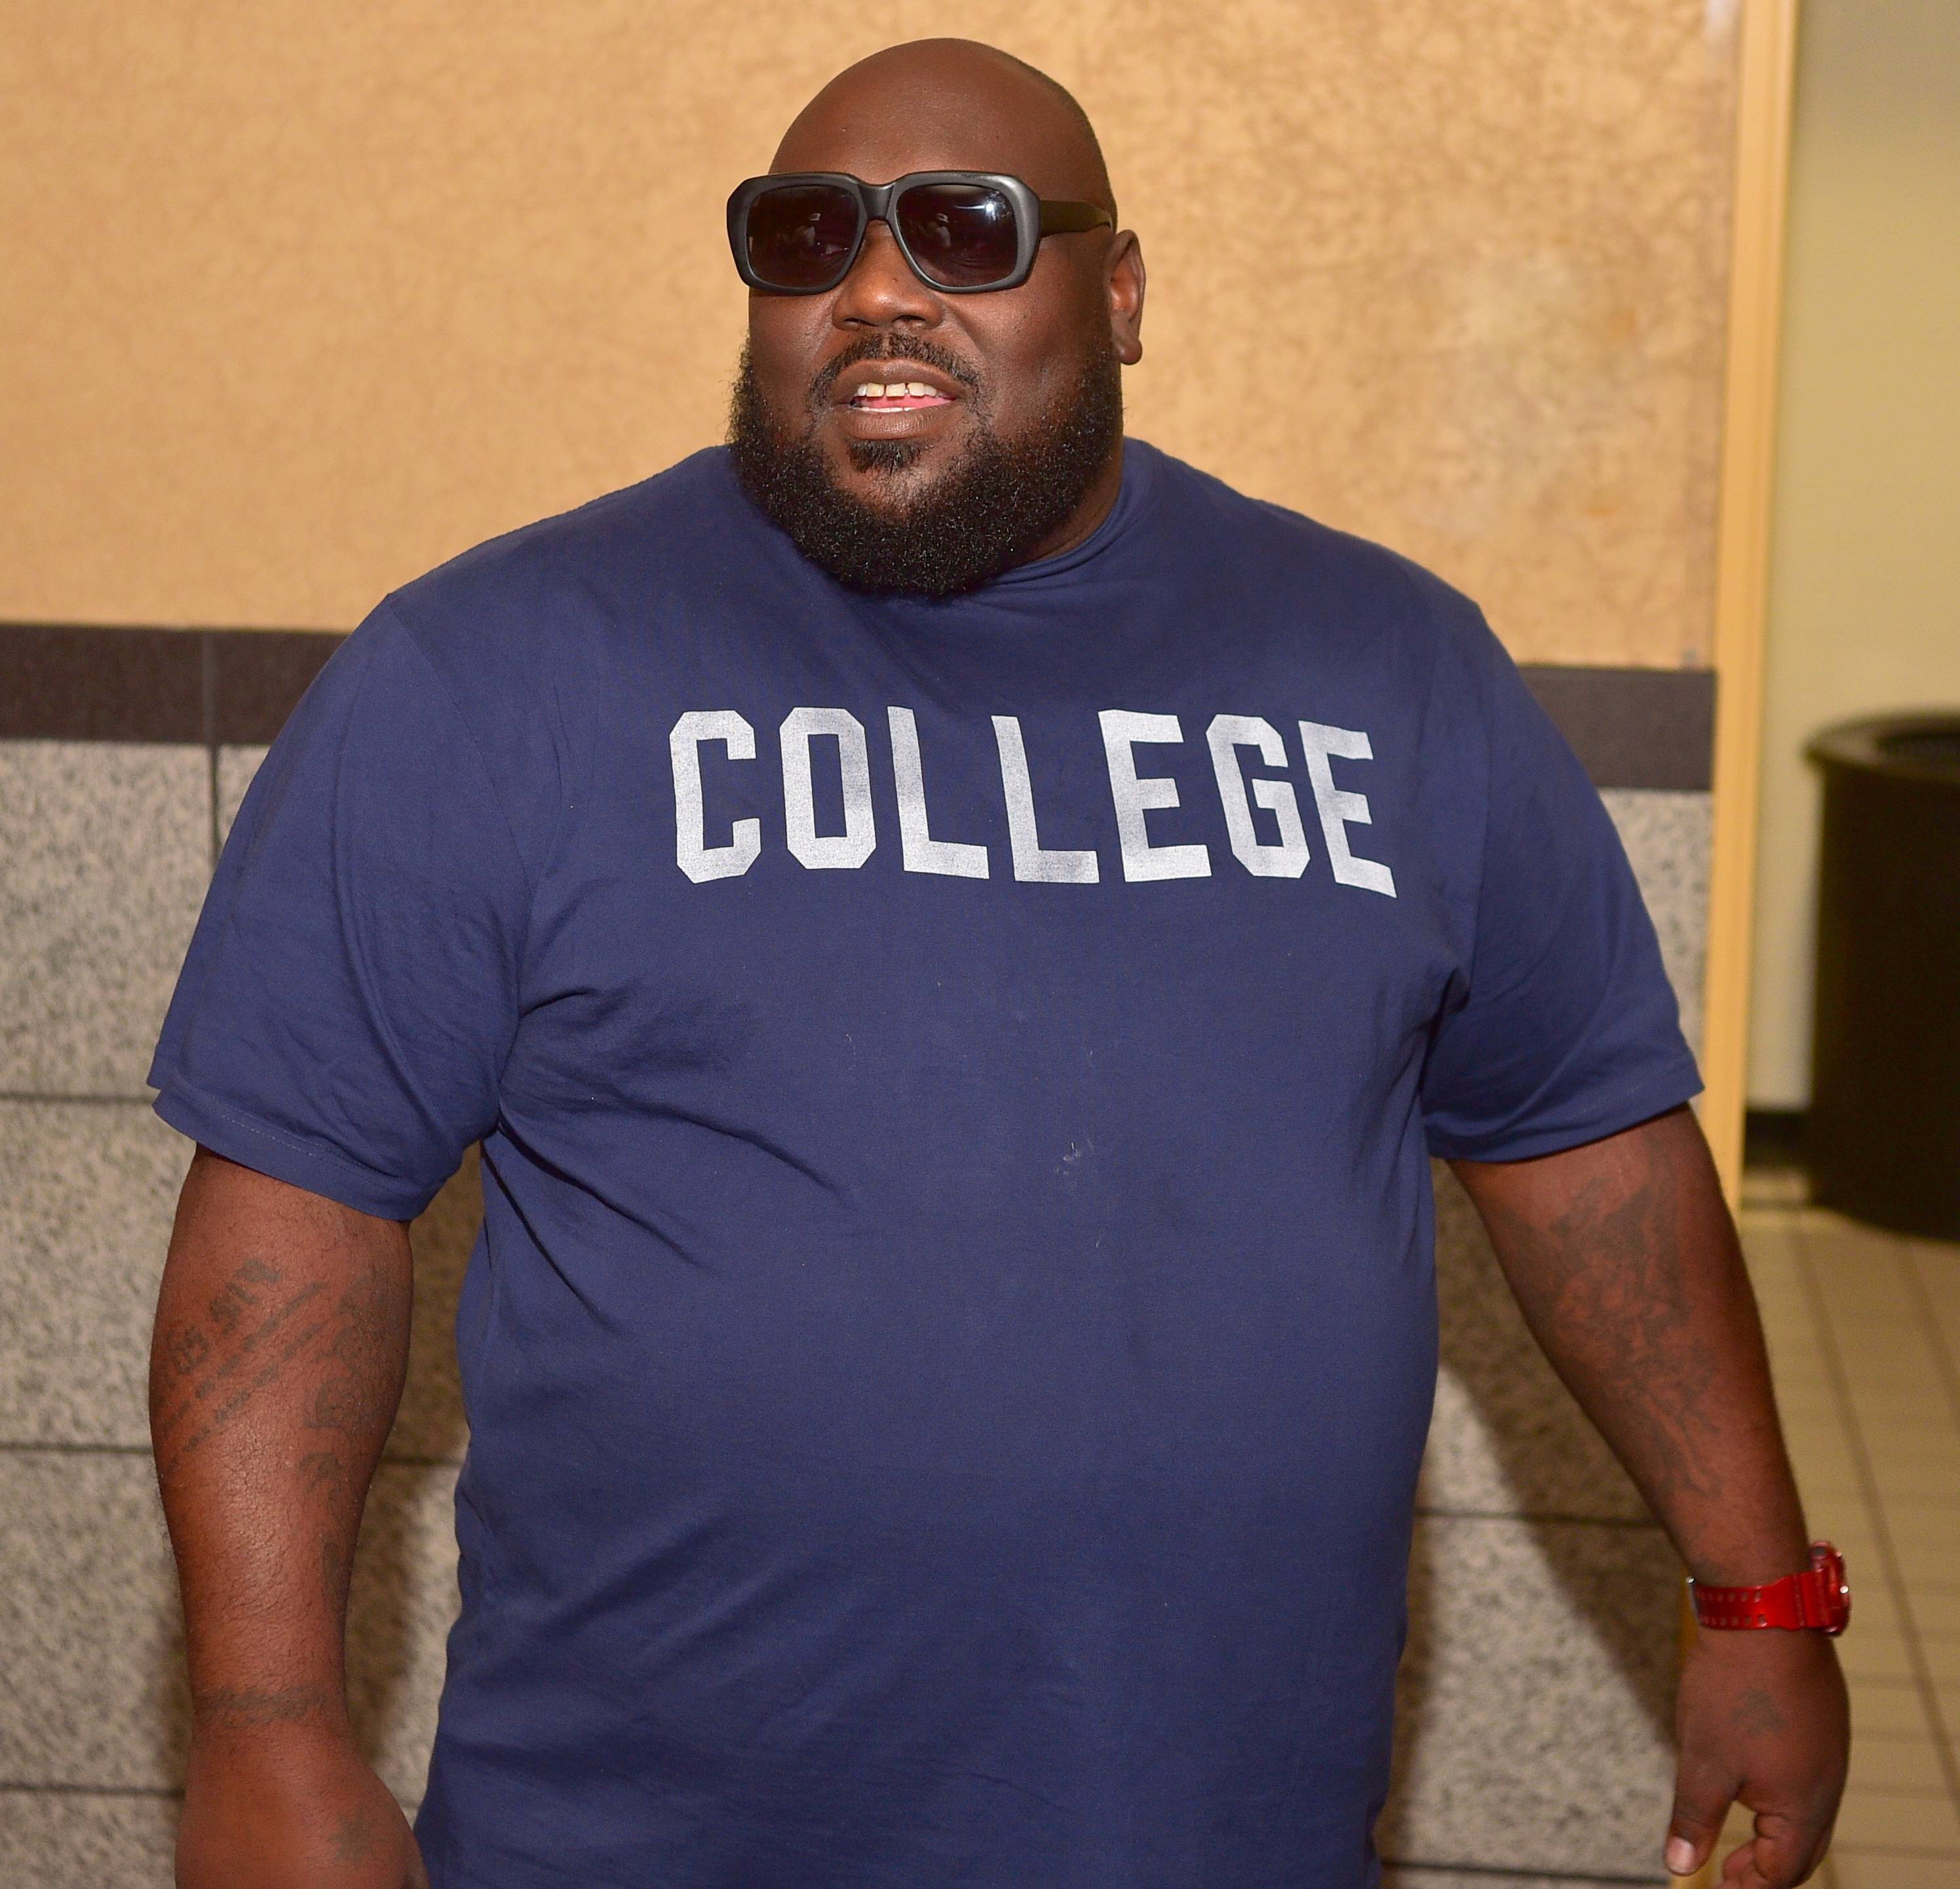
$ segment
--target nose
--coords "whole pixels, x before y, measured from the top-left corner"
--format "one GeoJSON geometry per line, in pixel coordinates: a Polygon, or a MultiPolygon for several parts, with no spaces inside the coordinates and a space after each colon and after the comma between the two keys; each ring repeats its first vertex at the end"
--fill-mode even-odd
{"type": "Polygon", "coordinates": [[[885,327],[902,324],[924,328],[935,327],[943,317],[943,303],[909,266],[887,225],[882,221],[873,221],[867,229],[861,251],[845,280],[834,293],[832,324],[844,329],[860,326],[885,327]]]}

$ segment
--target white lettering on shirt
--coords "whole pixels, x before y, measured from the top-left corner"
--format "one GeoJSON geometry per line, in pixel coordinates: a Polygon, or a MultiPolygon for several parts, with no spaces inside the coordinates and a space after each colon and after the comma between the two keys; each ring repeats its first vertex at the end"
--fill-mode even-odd
{"type": "Polygon", "coordinates": [[[1099,715],[1125,879],[1133,882],[1210,876],[1209,851],[1201,843],[1153,847],[1148,838],[1146,815],[1151,809],[1176,808],[1179,803],[1178,786],[1169,778],[1138,776],[1132,749],[1135,744],[1179,744],[1183,739],[1177,717],[1107,709],[1099,715]]]}
{"type": "MultiPolygon", "coordinates": [[[[877,849],[871,762],[866,725],[846,708],[798,705],[784,716],[779,730],[786,850],[806,870],[857,870],[877,849]],[[815,776],[829,757],[818,740],[835,743],[842,832],[819,832],[815,776]]],[[[1204,730],[1226,839],[1247,873],[1274,880],[1301,880],[1312,861],[1297,779],[1284,778],[1288,753],[1276,724],[1262,717],[1220,713],[1204,730]],[[1253,776],[1247,749],[1273,774],[1253,776]]],[[[1147,816],[1183,806],[1176,778],[1139,772],[1138,747],[1181,744],[1185,736],[1177,714],[1109,709],[1099,719],[1125,880],[1133,882],[1211,877],[1211,851],[1203,841],[1153,842],[1147,816]]],[[[719,766],[704,787],[703,747],[719,743],[731,762],[753,762],[757,751],[752,723],[733,709],[684,712],[670,731],[677,866],[695,883],[742,876],[762,852],[762,819],[734,818],[725,828],[705,808],[719,766]],[[726,843],[710,844],[710,828],[727,832],[726,843]]],[[[1395,877],[1386,863],[1355,855],[1348,828],[1374,824],[1367,796],[1335,784],[1332,762],[1373,762],[1369,733],[1303,719],[1297,725],[1332,882],[1395,898],[1395,877]]],[[[1058,848],[1042,844],[1026,738],[1019,716],[991,716],[1013,877],[1020,882],[1096,885],[1102,862],[1096,848],[1058,848]]],[[[886,711],[902,867],[908,873],[986,879],[991,866],[987,844],[935,838],[931,831],[917,716],[912,709],[891,705],[886,711]]]]}
{"type": "Polygon", "coordinates": [[[1294,789],[1288,781],[1263,778],[1251,784],[1251,801],[1236,751],[1241,746],[1254,747],[1268,766],[1284,767],[1287,758],[1282,739],[1269,722],[1258,717],[1220,714],[1210,723],[1207,734],[1231,850],[1246,870],[1256,876],[1297,878],[1303,873],[1310,857],[1294,789]],[[1274,813],[1281,836],[1278,845],[1260,841],[1256,835],[1251,802],[1274,813]]]}
{"type": "Polygon", "coordinates": [[[905,871],[981,879],[988,877],[988,853],[984,844],[935,840],[931,837],[916,718],[912,710],[894,706],[888,711],[899,822],[902,863],[905,871]]]}
{"type": "Polygon", "coordinates": [[[1095,883],[1099,879],[1099,863],[1095,851],[1045,849],[1039,843],[1031,781],[1023,734],[1017,717],[995,715],[992,719],[999,752],[1014,874],[1018,881],[1064,883],[1095,883]]]}
{"type": "Polygon", "coordinates": [[[694,883],[740,876],[748,871],[760,851],[760,821],[752,817],[734,822],[729,844],[711,847],[706,843],[699,749],[705,742],[721,741],[730,759],[747,761],[755,758],[755,734],[750,724],[736,711],[724,711],[685,712],[674,724],[670,740],[676,813],[676,861],[682,873],[694,883]]]}
{"type": "Polygon", "coordinates": [[[839,708],[797,707],[783,720],[780,732],[788,845],[791,854],[808,870],[854,869],[861,866],[876,846],[866,731],[854,714],[839,708]],[[838,746],[845,824],[842,835],[820,835],[816,833],[812,777],[811,741],[818,736],[834,736],[838,746]]]}
{"type": "Polygon", "coordinates": [[[1338,882],[1371,890],[1392,898],[1397,896],[1391,869],[1379,862],[1356,857],[1351,851],[1344,830],[1348,824],[1373,824],[1367,797],[1335,787],[1328,757],[1373,760],[1370,739],[1364,731],[1350,730],[1302,720],[1300,727],[1306,765],[1334,877],[1338,882]]]}

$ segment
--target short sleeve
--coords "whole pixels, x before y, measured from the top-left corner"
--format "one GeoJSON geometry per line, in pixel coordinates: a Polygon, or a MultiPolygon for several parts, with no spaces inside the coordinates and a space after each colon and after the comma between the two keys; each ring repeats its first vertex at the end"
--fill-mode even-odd
{"type": "Polygon", "coordinates": [[[1489,751],[1481,868],[1468,969],[1433,1030],[1423,1076],[1422,1102],[1429,1148],[1438,1157],[1478,1160],[1521,1159],[1580,1145],[1634,1125],[1691,1098],[1701,1086],[1651,921],[1614,825],[1582,765],[1487,631],[1483,695],[1489,751]]]}
{"type": "Polygon", "coordinates": [[[368,1213],[397,1219],[416,1215],[497,1118],[498,1080],[515,1033],[528,890],[523,865],[481,752],[444,682],[409,632],[384,606],[336,652],[282,732],[247,793],[202,911],[149,1073],[162,1118],[227,1158],[368,1213]]]}

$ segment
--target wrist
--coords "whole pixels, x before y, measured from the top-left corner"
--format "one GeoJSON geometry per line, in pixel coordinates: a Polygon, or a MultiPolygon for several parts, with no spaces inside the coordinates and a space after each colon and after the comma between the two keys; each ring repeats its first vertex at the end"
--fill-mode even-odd
{"type": "Polygon", "coordinates": [[[1768,1583],[1809,1569],[1812,1538],[1799,1519],[1744,1539],[1697,1544],[1692,1551],[1683,1553],[1688,1576],[1699,1585],[1721,1587],[1754,1586],[1768,1583]]]}

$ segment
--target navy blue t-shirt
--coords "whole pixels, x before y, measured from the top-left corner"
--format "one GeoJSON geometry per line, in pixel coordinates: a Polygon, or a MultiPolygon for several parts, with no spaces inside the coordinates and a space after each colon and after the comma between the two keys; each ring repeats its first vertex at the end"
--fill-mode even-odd
{"type": "Polygon", "coordinates": [[[749,504],[722,450],[472,552],[391,596],[329,662],[258,774],[225,851],[151,1070],[164,1118],[230,1159],[376,1216],[414,1216],[480,1139],[485,1213],[457,1321],[471,1442],[457,1495],[462,1598],[419,1836],[440,1889],[1356,1889],[1375,1878],[1370,1827],[1386,1792],[1413,1492],[1437,1366],[1429,1156],[1517,1159],[1584,1143],[1680,1103],[1698,1085],[1640,897],[1599,797],[1472,606],[1421,570],[1129,443],[1118,504],[1087,542],[952,601],[866,598],[829,580],[749,504]]]}

